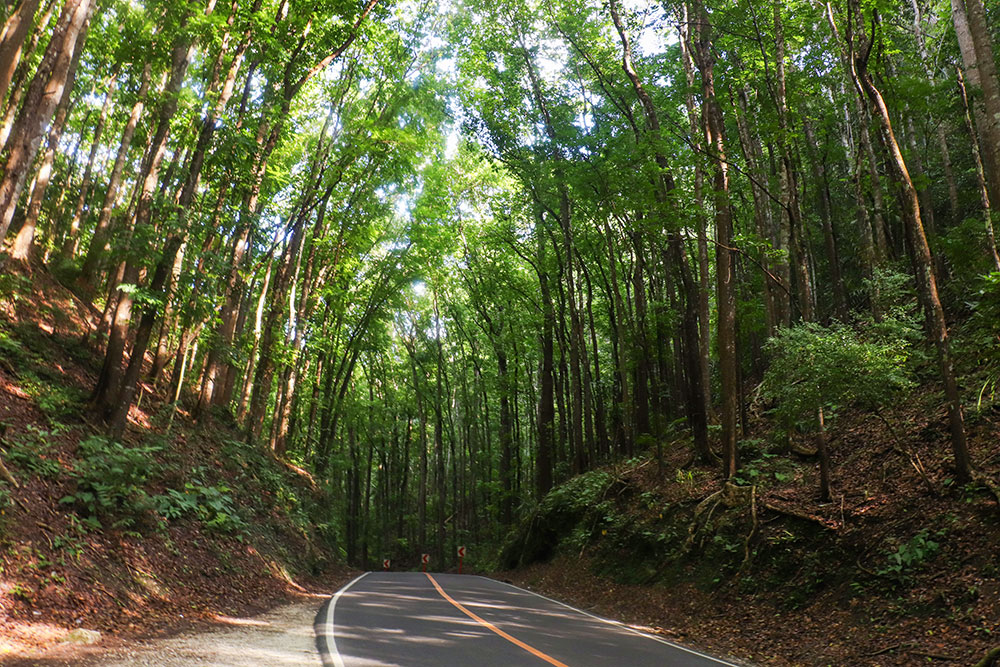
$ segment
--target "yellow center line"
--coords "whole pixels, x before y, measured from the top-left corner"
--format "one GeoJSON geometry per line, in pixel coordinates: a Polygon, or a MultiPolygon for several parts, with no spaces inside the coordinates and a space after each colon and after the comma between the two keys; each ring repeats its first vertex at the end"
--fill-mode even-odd
{"type": "Polygon", "coordinates": [[[440,595],[458,609],[469,617],[505,639],[537,657],[557,667],[569,667],[566,664],[538,650],[507,633],[477,615],[469,610],[446,593],[434,578],[429,573],[425,573],[440,595]]]}

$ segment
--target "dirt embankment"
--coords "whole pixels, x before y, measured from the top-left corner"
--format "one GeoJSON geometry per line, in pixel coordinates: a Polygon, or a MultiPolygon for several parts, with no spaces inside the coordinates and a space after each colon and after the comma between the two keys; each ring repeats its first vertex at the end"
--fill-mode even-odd
{"type": "MultiPolygon", "coordinates": [[[[819,501],[817,464],[813,455],[790,453],[787,443],[766,436],[743,442],[744,461],[736,489],[725,488],[714,469],[691,467],[689,446],[681,441],[669,448],[661,470],[654,457],[639,459],[579,477],[554,490],[515,535],[503,555],[509,580],[598,613],[649,628],[718,654],[727,654],[770,665],[973,665],[1000,643],[1000,507],[994,494],[982,484],[960,486],[953,481],[941,396],[928,391],[884,413],[892,431],[879,417],[845,412],[831,435],[835,488],[834,502],[819,501]]],[[[1000,480],[1000,410],[988,405],[968,418],[971,449],[981,473],[1000,480]]]]}
{"type": "Polygon", "coordinates": [[[73,629],[101,632],[100,646],[113,646],[120,640],[168,635],[203,624],[217,625],[229,618],[256,614],[307,594],[336,590],[347,571],[336,566],[318,526],[329,521],[329,502],[308,476],[243,443],[240,434],[220,420],[211,425],[194,425],[181,403],[176,410],[166,402],[162,385],[146,381],[122,445],[104,440],[102,424],[86,405],[102,359],[93,335],[100,313],[58,284],[43,269],[27,272],[7,274],[0,285],[0,457],[9,475],[0,474],[0,660],[41,655],[59,645],[73,629]]]}

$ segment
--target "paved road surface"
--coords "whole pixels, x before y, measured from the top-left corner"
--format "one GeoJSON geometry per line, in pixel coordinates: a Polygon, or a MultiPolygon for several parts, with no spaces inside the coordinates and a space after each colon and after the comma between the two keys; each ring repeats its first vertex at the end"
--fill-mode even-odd
{"type": "Polygon", "coordinates": [[[734,665],[583,612],[508,584],[481,577],[444,574],[402,573],[368,573],[348,584],[321,609],[316,618],[317,639],[324,664],[339,667],[401,666],[412,667],[551,665],[558,667],[612,666],[617,667],[700,667],[734,665]]]}

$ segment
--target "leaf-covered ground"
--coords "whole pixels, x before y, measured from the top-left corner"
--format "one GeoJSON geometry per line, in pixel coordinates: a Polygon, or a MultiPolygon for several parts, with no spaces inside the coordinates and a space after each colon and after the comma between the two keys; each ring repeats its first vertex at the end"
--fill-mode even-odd
{"type": "MultiPolygon", "coordinates": [[[[590,485],[578,479],[556,491],[524,525],[538,533],[555,517],[557,546],[540,560],[503,574],[514,582],[603,615],[650,628],[668,638],[763,665],[852,665],[975,664],[1000,640],[1000,508],[994,495],[980,484],[962,488],[951,482],[946,427],[940,397],[930,390],[878,417],[845,412],[832,436],[835,498],[832,503],[820,503],[815,457],[790,454],[785,445],[766,438],[749,443],[738,492],[725,492],[714,470],[683,466],[690,460],[683,442],[668,450],[661,473],[653,456],[589,474],[590,485]]],[[[1000,462],[1000,413],[989,406],[969,415],[972,450],[980,469],[995,480],[1000,462]]],[[[532,543],[522,527],[520,548],[532,543]]]]}
{"type": "Polygon", "coordinates": [[[221,424],[197,430],[182,411],[172,416],[157,388],[147,383],[122,451],[97,437],[85,453],[80,443],[101,434],[100,424],[87,413],[86,402],[100,364],[92,334],[100,315],[53,281],[45,271],[7,274],[0,311],[0,458],[18,485],[0,480],[0,659],[44,654],[76,627],[104,632],[103,645],[113,645],[116,639],[168,635],[195,624],[215,622],[219,617],[257,613],[307,592],[335,591],[348,572],[335,566],[314,526],[322,496],[306,475],[240,443],[240,435],[221,424]],[[130,461],[148,469],[137,487],[127,469],[130,461]],[[146,452],[134,462],[133,449],[146,452]],[[105,504],[85,494],[101,495],[105,504]]]}

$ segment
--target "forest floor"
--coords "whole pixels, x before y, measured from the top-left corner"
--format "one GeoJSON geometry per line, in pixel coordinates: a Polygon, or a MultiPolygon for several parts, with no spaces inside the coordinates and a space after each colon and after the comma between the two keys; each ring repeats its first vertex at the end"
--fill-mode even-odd
{"type": "MultiPolygon", "coordinates": [[[[547,556],[501,575],[519,585],[709,652],[769,665],[973,665],[1000,643],[1000,506],[996,497],[981,484],[957,485],[951,478],[946,416],[940,394],[927,390],[877,416],[848,411],[840,415],[831,436],[835,488],[833,502],[819,502],[816,457],[788,453],[787,444],[762,438],[745,440],[740,497],[728,498],[715,470],[690,466],[690,448],[682,440],[665,452],[662,471],[652,454],[598,472],[602,480],[595,488],[579,483],[570,490],[579,499],[583,488],[601,489],[589,501],[590,509],[573,514],[575,505],[558,497],[528,522],[559,533],[559,546],[547,556]]],[[[967,413],[971,450],[979,469],[994,481],[1000,479],[1000,409],[993,403],[967,413]]],[[[753,432],[766,433],[766,422],[756,420],[753,432]]]]}
{"type": "Polygon", "coordinates": [[[184,412],[173,414],[155,386],[145,382],[140,406],[129,415],[132,424],[125,438],[127,446],[146,451],[139,463],[101,439],[86,456],[79,443],[103,432],[86,413],[86,402],[101,362],[92,335],[100,313],[54,281],[44,269],[6,271],[0,283],[0,459],[17,485],[0,475],[0,662],[66,656],[65,641],[73,629],[100,631],[102,648],[118,646],[122,640],[164,636],[199,627],[225,627],[229,618],[257,614],[307,595],[335,591],[348,577],[348,569],[335,564],[307,515],[324,501],[307,476],[241,444],[240,434],[222,422],[198,430],[184,412]],[[139,485],[127,476],[133,468],[152,468],[156,472],[139,485]],[[94,477],[110,485],[98,492],[94,477]]]}

